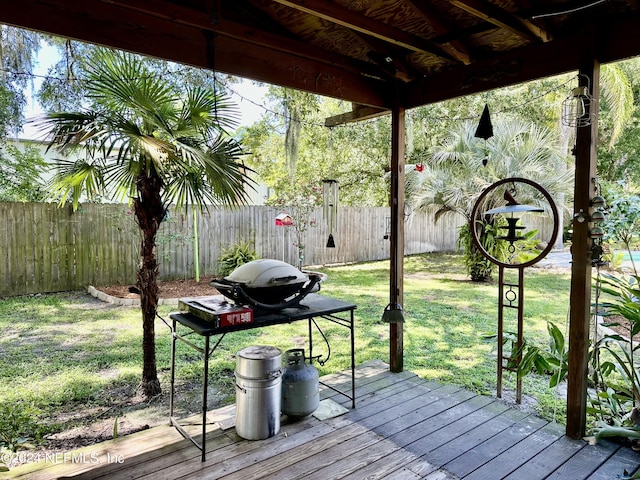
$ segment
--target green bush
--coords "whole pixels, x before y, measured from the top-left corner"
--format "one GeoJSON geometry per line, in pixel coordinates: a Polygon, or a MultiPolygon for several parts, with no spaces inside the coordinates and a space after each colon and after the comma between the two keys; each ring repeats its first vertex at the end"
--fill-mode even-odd
{"type": "Polygon", "coordinates": [[[224,276],[228,275],[240,266],[245,264],[250,261],[258,259],[258,256],[251,243],[252,242],[240,240],[237,242],[223,250],[218,260],[218,273],[220,276],[224,276]]]}
{"type": "Polygon", "coordinates": [[[36,420],[37,412],[33,407],[28,406],[21,402],[13,403],[0,403],[0,447],[8,449],[12,452],[16,452],[21,448],[25,448],[29,446],[28,441],[39,437],[39,427],[36,420]]]}

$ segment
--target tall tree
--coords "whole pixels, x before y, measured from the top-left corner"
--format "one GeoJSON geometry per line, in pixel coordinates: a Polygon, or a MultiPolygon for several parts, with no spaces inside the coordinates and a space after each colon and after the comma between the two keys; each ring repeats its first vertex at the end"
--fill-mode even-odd
{"type": "Polygon", "coordinates": [[[46,200],[46,192],[40,176],[45,170],[47,165],[37,148],[28,144],[21,150],[16,145],[9,142],[0,151],[0,201],[36,202],[46,200]]]}
{"type": "Polygon", "coordinates": [[[50,131],[51,145],[62,152],[82,148],[87,155],[77,161],[57,160],[57,172],[52,183],[52,193],[60,198],[61,205],[70,199],[76,209],[83,193],[91,197],[99,194],[116,199],[130,199],[133,204],[135,217],[141,232],[140,263],[137,275],[137,284],[141,292],[143,365],[142,390],[147,397],[159,394],[160,388],[156,365],[154,327],[158,302],[158,264],[155,252],[157,232],[170,204],[175,203],[181,206],[234,205],[246,198],[246,189],[250,181],[239,158],[242,153],[240,144],[226,136],[225,129],[233,125],[229,114],[233,112],[232,105],[209,89],[197,87],[187,88],[184,97],[162,77],[148,67],[140,57],[98,48],[82,69],[90,108],[72,112],[50,113],[42,120],[42,127],[50,131]]]}
{"type": "Polygon", "coordinates": [[[33,80],[33,69],[38,51],[40,47],[41,35],[35,32],[0,24],[0,140],[4,139],[9,133],[18,131],[23,124],[23,113],[26,102],[25,90],[33,80]]]}

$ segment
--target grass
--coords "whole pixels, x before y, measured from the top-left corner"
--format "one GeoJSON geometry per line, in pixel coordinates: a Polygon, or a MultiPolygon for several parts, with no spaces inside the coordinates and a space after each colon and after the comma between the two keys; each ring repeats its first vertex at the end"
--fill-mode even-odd
{"type": "MultiPolygon", "coordinates": [[[[45,433],[70,427],[74,420],[58,420],[80,409],[89,412],[114,405],[135,394],[141,373],[141,325],[139,309],[91,303],[83,292],[64,293],[0,299],[0,404],[32,405],[43,420],[45,433]]],[[[405,288],[404,367],[427,379],[460,385],[483,394],[495,394],[496,360],[494,345],[483,342],[481,335],[497,329],[497,283],[474,284],[466,278],[461,256],[450,254],[427,254],[407,258],[405,262],[405,288]]],[[[356,362],[360,363],[373,359],[389,360],[388,325],[381,323],[381,314],[388,301],[389,262],[382,261],[319,269],[329,276],[320,293],[356,303],[356,362]]],[[[547,344],[546,321],[552,321],[565,331],[569,300],[570,275],[531,268],[525,271],[525,335],[529,341],[541,345],[547,344]]],[[[233,402],[235,353],[250,344],[269,344],[284,350],[306,346],[306,322],[229,334],[211,359],[212,377],[225,394],[221,402],[233,402]]],[[[524,394],[537,397],[539,414],[563,422],[565,413],[564,400],[558,400],[547,387],[548,378],[532,375],[525,379],[524,394]]],[[[320,369],[320,375],[349,368],[349,338],[344,327],[327,324],[324,331],[331,340],[331,360],[320,369]]],[[[201,373],[201,361],[198,352],[178,343],[177,377],[182,383],[197,382],[201,373]]],[[[170,330],[158,320],[156,329],[159,373],[164,390],[168,389],[170,357],[170,330]]],[[[317,335],[313,354],[326,353],[326,348],[317,335]]],[[[506,376],[503,389],[515,388],[515,379],[506,376]]],[[[166,317],[171,307],[162,307],[159,313],[166,317]]]]}

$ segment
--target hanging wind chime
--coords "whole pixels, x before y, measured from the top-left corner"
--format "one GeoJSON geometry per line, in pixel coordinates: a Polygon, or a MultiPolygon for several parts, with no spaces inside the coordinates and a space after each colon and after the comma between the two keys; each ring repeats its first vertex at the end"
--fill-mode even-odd
{"type": "Polygon", "coordinates": [[[328,248],[335,248],[335,243],[333,233],[335,230],[337,222],[338,204],[338,184],[337,180],[325,179],[327,180],[323,180],[323,218],[327,223],[329,234],[328,240],[326,246],[328,248]]]}
{"type": "Polygon", "coordinates": [[[485,140],[485,156],[482,161],[483,166],[486,166],[488,162],[488,155],[487,140],[493,136],[493,129],[491,121],[489,109],[487,104],[485,104],[479,123],[475,132],[474,137],[481,138],[485,140]]]}

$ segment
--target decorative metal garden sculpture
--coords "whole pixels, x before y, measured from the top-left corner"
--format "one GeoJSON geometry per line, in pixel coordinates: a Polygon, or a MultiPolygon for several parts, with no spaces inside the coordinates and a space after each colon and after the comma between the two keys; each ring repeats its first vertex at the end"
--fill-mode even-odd
{"type": "MultiPolygon", "coordinates": [[[[502,398],[502,379],[504,370],[516,371],[522,359],[524,312],[524,269],[540,261],[552,250],[558,234],[559,220],[557,208],[549,193],[540,185],[528,179],[515,177],[498,181],[491,185],[480,195],[473,208],[471,218],[471,233],[474,243],[480,252],[490,261],[499,266],[499,298],[497,343],[498,353],[497,386],[497,397],[502,398]],[[525,232],[527,228],[522,221],[522,216],[533,212],[550,214],[554,222],[552,232],[548,239],[536,239],[537,243],[545,244],[541,251],[529,248],[527,242],[534,237],[535,231],[525,232]],[[497,258],[488,252],[480,240],[482,230],[488,221],[507,231],[505,235],[496,237],[496,241],[509,241],[507,258],[497,258]],[[517,312],[516,346],[506,357],[504,351],[504,335],[505,311],[509,307],[517,312]],[[507,282],[505,279],[505,269],[517,269],[517,280],[507,282]],[[519,199],[525,200],[531,204],[520,203],[519,199]],[[501,221],[507,224],[500,225],[501,221]]],[[[518,375],[516,387],[516,403],[522,403],[522,382],[518,375]]]]}

